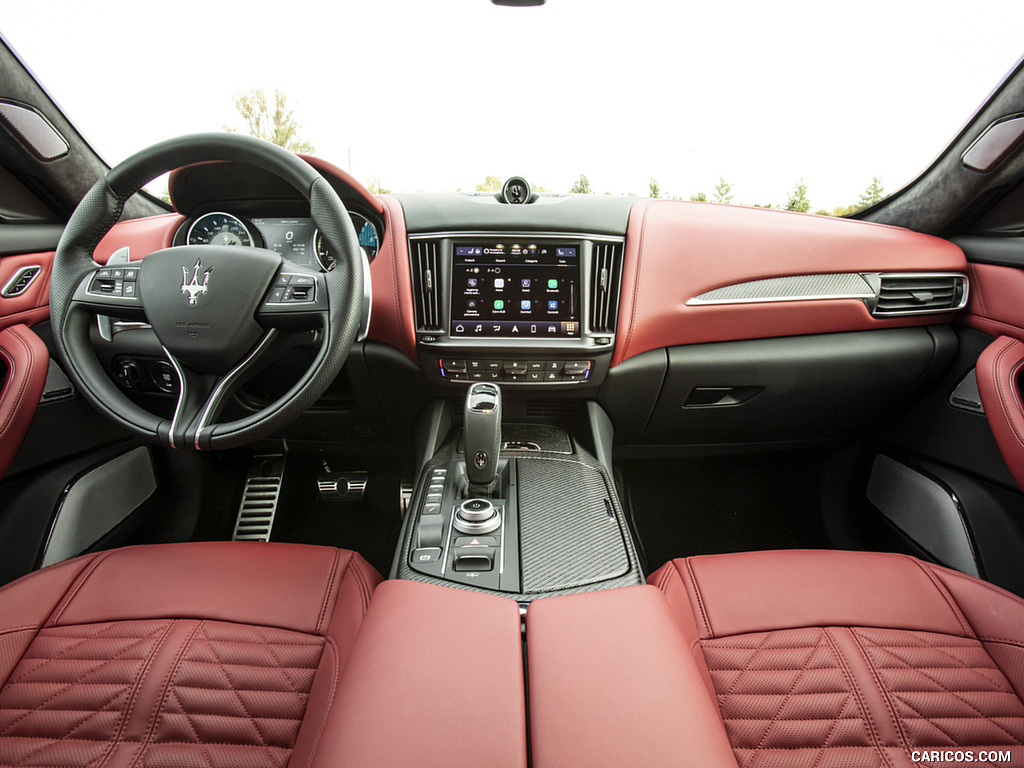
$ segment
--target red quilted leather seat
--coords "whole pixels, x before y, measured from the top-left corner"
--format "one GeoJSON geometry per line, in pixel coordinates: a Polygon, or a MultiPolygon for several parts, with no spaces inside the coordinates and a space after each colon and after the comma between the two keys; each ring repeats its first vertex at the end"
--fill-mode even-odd
{"type": "Polygon", "coordinates": [[[0,765],[277,766],[307,764],[320,738],[323,721],[379,575],[357,554],[332,548],[277,544],[202,543],[131,548],[89,555],[34,573],[0,590],[0,765]]]}
{"type": "Polygon", "coordinates": [[[1010,753],[1013,766],[1024,762],[1024,601],[985,582],[911,558],[893,554],[796,551],[694,557],[669,563],[648,579],[663,591],[687,640],[696,650],[707,689],[717,703],[739,766],[902,766],[955,763],[957,751],[1010,753]]]}

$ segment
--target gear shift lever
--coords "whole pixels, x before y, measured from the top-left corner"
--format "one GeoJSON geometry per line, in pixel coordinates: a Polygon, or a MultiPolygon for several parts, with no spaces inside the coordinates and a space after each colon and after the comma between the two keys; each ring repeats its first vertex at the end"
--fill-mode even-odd
{"type": "Polygon", "coordinates": [[[475,383],[468,389],[464,410],[464,451],[467,475],[470,485],[470,496],[489,496],[496,476],[501,442],[501,391],[497,385],[489,383],[475,383]]]}

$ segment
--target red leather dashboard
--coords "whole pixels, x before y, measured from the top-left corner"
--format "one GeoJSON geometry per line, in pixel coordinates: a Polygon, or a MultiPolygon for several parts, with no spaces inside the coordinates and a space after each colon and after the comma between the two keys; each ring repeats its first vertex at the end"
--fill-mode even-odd
{"type": "Polygon", "coordinates": [[[652,349],[685,344],[949,322],[951,314],[880,319],[872,317],[861,300],[798,301],[754,304],[687,306],[686,301],[711,290],[749,281],[779,277],[843,272],[966,271],[966,259],[958,246],[941,239],[891,227],[836,218],[752,208],[675,201],[641,200],[631,209],[626,240],[617,344],[613,365],[652,349]]]}

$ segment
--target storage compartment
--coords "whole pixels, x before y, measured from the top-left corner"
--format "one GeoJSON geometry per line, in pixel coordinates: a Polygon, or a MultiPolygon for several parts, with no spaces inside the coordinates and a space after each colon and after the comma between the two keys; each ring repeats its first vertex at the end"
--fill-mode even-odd
{"type": "Polygon", "coordinates": [[[953,360],[957,344],[955,334],[947,325],[727,342],[668,348],[668,368],[658,401],[639,440],[641,444],[686,446],[772,443],[855,438],[878,426],[890,411],[935,381],[953,360]]]}

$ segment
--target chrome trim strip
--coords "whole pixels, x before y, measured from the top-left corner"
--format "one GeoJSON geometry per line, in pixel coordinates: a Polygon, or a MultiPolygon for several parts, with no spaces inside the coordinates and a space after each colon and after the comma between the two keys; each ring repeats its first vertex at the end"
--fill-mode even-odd
{"type": "Polygon", "coordinates": [[[42,265],[34,264],[23,266],[17,269],[12,276],[0,291],[0,295],[4,298],[14,298],[23,295],[36,280],[42,272],[42,265]],[[32,270],[36,270],[26,285],[16,292],[10,290],[15,283],[27,272],[32,270]]]}
{"type": "Polygon", "coordinates": [[[176,358],[167,350],[165,346],[161,346],[164,352],[177,373],[179,380],[179,394],[171,424],[169,435],[169,443],[171,448],[177,450],[177,447],[174,442],[174,434],[180,414],[180,410],[187,393],[187,381],[176,358]]]}
{"type": "Polygon", "coordinates": [[[248,356],[225,376],[221,380],[208,398],[199,420],[194,439],[194,449],[200,450],[200,436],[203,429],[208,426],[207,421],[212,415],[213,410],[223,397],[227,389],[266,348],[278,336],[278,329],[272,328],[248,356]]]}
{"type": "Polygon", "coordinates": [[[357,342],[362,342],[367,338],[371,320],[372,308],[372,281],[368,256],[364,248],[360,247],[363,283],[362,308],[360,323],[355,340],[357,342]]]}

